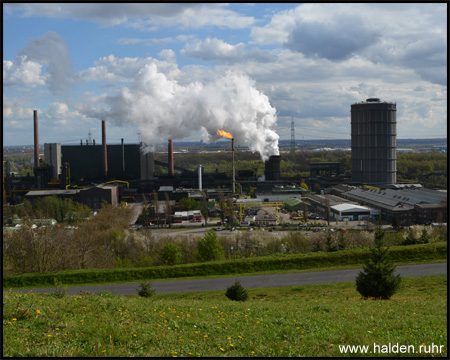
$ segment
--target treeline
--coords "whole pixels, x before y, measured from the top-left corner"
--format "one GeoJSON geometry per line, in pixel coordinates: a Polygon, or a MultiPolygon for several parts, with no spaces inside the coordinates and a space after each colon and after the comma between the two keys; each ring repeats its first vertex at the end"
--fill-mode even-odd
{"type": "MultiPolygon", "coordinates": [[[[397,167],[398,177],[404,180],[408,180],[422,183],[428,187],[446,188],[447,180],[447,153],[399,153],[397,156],[397,167]]],[[[310,177],[310,162],[336,162],[340,163],[340,174],[351,175],[351,154],[347,151],[310,151],[308,152],[299,152],[292,154],[283,154],[281,158],[281,168],[282,176],[289,177],[310,177]]],[[[213,173],[217,171],[226,173],[231,171],[231,152],[222,152],[220,153],[206,153],[174,154],[174,162],[179,166],[190,170],[195,171],[200,164],[204,167],[205,172],[213,173]]],[[[264,174],[264,164],[258,153],[236,151],[235,156],[237,170],[254,170],[258,177],[264,174]]],[[[157,154],[154,159],[167,163],[167,154],[157,154]]],[[[168,171],[157,165],[157,170],[162,173],[168,171]]]]}
{"type": "MultiPolygon", "coordinates": [[[[374,239],[373,233],[366,231],[354,231],[329,233],[325,232],[312,233],[308,237],[295,232],[289,232],[281,239],[266,231],[237,232],[232,236],[220,237],[212,229],[201,238],[190,235],[181,235],[175,238],[154,236],[150,230],[134,232],[127,230],[132,216],[132,211],[128,208],[102,208],[96,216],[80,224],[73,230],[51,227],[32,229],[26,226],[15,232],[5,234],[3,244],[3,271],[5,275],[29,273],[41,273],[66,270],[146,267],[164,265],[187,264],[219,260],[240,259],[279,254],[294,254],[316,252],[332,252],[349,249],[366,248],[372,246],[374,239]]],[[[408,230],[386,233],[386,245],[404,245],[411,242],[412,236],[408,230]]],[[[443,242],[447,238],[446,228],[432,229],[426,228],[427,242],[443,242]]],[[[426,236],[418,227],[413,236],[417,243],[422,243],[421,236],[426,236]]]]}
{"type": "Polygon", "coordinates": [[[143,249],[135,245],[127,230],[132,217],[132,210],[128,208],[113,208],[109,207],[99,210],[97,215],[89,220],[79,224],[75,230],[68,230],[54,226],[34,229],[26,223],[17,231],[5,234],[3,241],[3,270],[5,274],[38,273],[65,270],[71,270],[95,268],[111,268],[115,267],[116,260],[124,257],[136,259],[140,259],[140,254],[143,249]]]}
{"type": "Polygon", "coordinates": [[[29,200],[25,199],[22,203],[4,208],[5,213],[4,217],[11,219],[15,217],[20,219],[39,218],[54,219],[59,223],[65,222],[70,224],[77,223],[84,220],[89,217],[91,213],[91,209],[86,205],[76,202],[71,199],[60,199],[53,195],[41,198],[37,200],[32,204],[29,200]]]}

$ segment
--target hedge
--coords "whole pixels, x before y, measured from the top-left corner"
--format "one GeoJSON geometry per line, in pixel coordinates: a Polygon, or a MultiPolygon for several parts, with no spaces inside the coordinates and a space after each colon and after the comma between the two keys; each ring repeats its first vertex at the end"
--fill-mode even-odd
{"type": "MultiPolygon", "coordinates": [[[[163,266],[143,268],[93,269],[67,271],[38,274],[38,273],[7,276],[3,276],[3,288],[38,287],[46,287],[53,286],[55,277],[60,284],[69,285],[94,284],[121,282],[129,282],[150,279],[158,279],[220,275],[231,275],[276,270],[295,270],[313,269],[344,265],[362,265],[369,255],[369,249],[355,249],[351,250],[344,250],[330,253],[322,252],[303,254],[274,255],[270,256],[220,261],[169,266],[163,266]]],[[[447,259],[447,241],[437,243],[390,247],[391,259],[396,263],[408,261],[435,260],[447,259]]]]}

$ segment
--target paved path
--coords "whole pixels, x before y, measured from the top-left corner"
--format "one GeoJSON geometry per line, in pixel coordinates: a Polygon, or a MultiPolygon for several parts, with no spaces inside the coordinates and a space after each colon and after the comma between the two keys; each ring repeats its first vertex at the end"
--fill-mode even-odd
{"type": "MultiPolygon", "coordinates": [[[[224,290],[238,279],[244,288],[261,288],[318,284],[346,282],[354,281],[357,275],[361,269],[349,269],[347,270],[321,271],[305,273],[275,274],[271,275],[237,276],[222,278],[201,279],[189,280],[164,281],[152,282],[152,288],[157,294],[162,293],[192,292],[218,290],[224,290]]],[[[139,282],[131,283],[108,285],[76,286],[68,288],[67,295],[73,295],[77,294],[81,291],[88,291],[93,294],[102,291],[109,291],[119,295],[136,295],[140,284],[139,282]]],[[[447,275],[447,263],[432,263],[428,264],[397,266],[396,271],[403,277],[412,277],[434,275],[447,275]]],[[[54,292],[55,288],[39,288],[32,291],[36,293],[50,293],[54,292]]],[[[31,289],[25,289],[21,292],[27,292],[31,289]]]]}

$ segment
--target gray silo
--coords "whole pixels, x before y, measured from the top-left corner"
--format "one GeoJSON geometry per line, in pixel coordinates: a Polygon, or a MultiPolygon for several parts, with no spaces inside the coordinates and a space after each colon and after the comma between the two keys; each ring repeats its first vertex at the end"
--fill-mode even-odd
{"type": "Polygon", "coordinates": [[[357,183],[376,184],[396,184],[396,104],[389,102],[382,102],[377,98],[369,98],[364,102],[356,103],[351,105],[351,146],[352,168],[352,181],[357,183]]]}

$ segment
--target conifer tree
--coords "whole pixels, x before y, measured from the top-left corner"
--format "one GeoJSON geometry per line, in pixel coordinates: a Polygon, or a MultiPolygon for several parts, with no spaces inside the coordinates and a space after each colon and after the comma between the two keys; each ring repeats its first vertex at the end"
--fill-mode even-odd
{"type": "Polygon", "coordinates": [[[398,290],[401,280],[400,275],[394,275],[395,270],[395,266],[389,258],[388,247],[384,246],[383,238],[385,233],[379,226],[375,232],[375,242],[370,251],[370,256],[363,269],[357,276],[356,283],[357,291],[365,298],[371,297],[375,298],[388,299],[398,290]]]}

